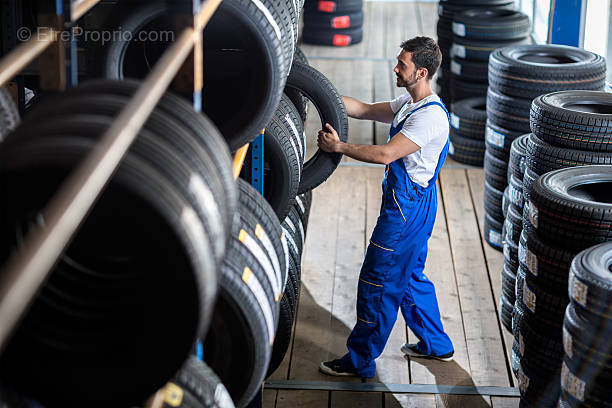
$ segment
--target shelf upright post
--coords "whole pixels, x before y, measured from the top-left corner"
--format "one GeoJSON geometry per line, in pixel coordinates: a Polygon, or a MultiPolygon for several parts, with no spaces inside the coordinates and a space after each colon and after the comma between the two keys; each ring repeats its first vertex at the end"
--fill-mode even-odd
{"type": "Polygon", "coordinates": [[[551,5],[549,19],[549,28],[548,43],[566,45],[577,47],[583,47],[584,41],[584,33],[586,13],[586,6],[587,0],[551,0],[551,5]]]}

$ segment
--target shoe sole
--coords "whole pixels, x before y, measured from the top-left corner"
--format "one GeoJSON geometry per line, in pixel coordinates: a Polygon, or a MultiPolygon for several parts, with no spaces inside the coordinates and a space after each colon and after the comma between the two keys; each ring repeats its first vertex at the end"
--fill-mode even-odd
{"type": "Polygon", "coordinates": [[[430,355],[425,355],[412,352],[414,351],[402,349],[400,350],[407,356],[415,358],[420,358],[424,359],[437,360],[441,361],[448,362],[452,361],[454,356],[446,357],[441,357],[430,355]]]}
{"type": "Polygon", "coordinates": [[[319,367],[319,371],[324,374],[333,376],[344,377],[349,377],[351,376],[356,377],[360,377],[356,374],[346,372],[340,373],[333,370],[321,363],[319,367]]]}

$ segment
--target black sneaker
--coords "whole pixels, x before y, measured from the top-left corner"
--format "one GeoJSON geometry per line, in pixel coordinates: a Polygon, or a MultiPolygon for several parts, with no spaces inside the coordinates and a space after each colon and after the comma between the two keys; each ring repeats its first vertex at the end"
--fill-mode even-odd
{"type": "Polygon", "coordinates": [[[410,344],[406,343],[401,347],[401,351],[406,355],[410,357],[413,357],[427,359],[435,359],[443,361],[451,361],[453,358],[454,350],[448,353],[441,355],[437,355],[439,356],[434,355],[424,354],[418,351],[417,344],[410,344]]]}
{"type": "Polygon", "coordinates": [[[344,369],[341,363],[341,359],[336,359],[329,361],[321,362],[319,367],[319,371],[326,375],[339,376],[355,376],[360,377],[356,373],[348,371],[344,369]]]}

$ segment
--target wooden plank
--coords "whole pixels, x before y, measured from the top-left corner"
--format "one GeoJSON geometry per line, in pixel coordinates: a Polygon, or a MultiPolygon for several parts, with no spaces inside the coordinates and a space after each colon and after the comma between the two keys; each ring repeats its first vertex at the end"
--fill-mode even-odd
{"type": "MultiPolygon", "coordinates": [[[[327,407],[330,393],[326,391],[309,391],[297,390],[291,391],[286,390],[282,391],[279,391],[276,407],[279,408],[304,408],[323,407],[327,407]]],[[[263,407],[267,408],[271,407],[263,407]]]]}
{"type": "Polygon", "coordinates": [[[449,395],[436,395],[436,403],[438,408],[487,408],[491,407],[491,400],[489,396],[471,396],[449,395]]]}
{"type": "Polygon", "coordinates": [[[262,407],[265,408],[275,408],[276,406],[276,399],[278,394],[278,390],[272,390],[264,389],[263,396],[262,407]]]}
{"type": "MultiPolygon", "coordinates": [[[[498,320],[499,327],[503,334],[503,338],[508,366],[510,366],[513,341],[513,336],[503,326],[500,319],[498,307],[501,294],[501,275],[504,262],[502,253],[494,249],[486,243],[484,235],[484,218],[485,214],[484,209],[484,174],[483,169],[468,169],[467,173],[470,186],[471,195],[478,219],[479,229],[484,249],[485,258],[487,263],[489,279],[493,290],[494,303],[498,320]]],[[[513,385],[516,383],[511,373],[510,378],[510,384],[513,385]]]]}
{"type": "Polygon", "coordinates": [[[407,394],[385,394],[385,408],[436,408],[436,401],[435,396],[431,395],[407,394]]]}
{"type": "Polygon", "coordinates": [[[441,183],[451,247],[462,313],[465,323],[464,327],[472,378],[475,385],[508,386],[509,382],[506,365],[497,319],[495,307],[491,294],[484,256],[481,247],[480,237],[465,170],[454,170],[442,169],[441,174],[441,183]]]}
{"type": "Polygon", "coordinates": [[[492,404],[493,408],[518,408],[519,406],[520,398],[498,397],[492,397],[492,404]]]}
{"type": "Polygon", "coordinates": [[[331,392],[331,408],[382,408],[384,395],[382,393],[348,392],[331,392]]]}

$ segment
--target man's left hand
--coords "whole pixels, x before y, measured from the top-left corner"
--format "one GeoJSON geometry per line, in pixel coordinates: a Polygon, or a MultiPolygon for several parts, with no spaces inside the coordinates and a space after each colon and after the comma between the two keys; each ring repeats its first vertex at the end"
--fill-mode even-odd
{"type": "Polygon", "coordinates": [[[342,143],[340,140],[336,131],[330,124],[326,123],[325,126],[327,130],[320,130],[318,133],[318,139],[317,143],[319,148],[326,152],[339,152],[339,147],[342,143]]]}

